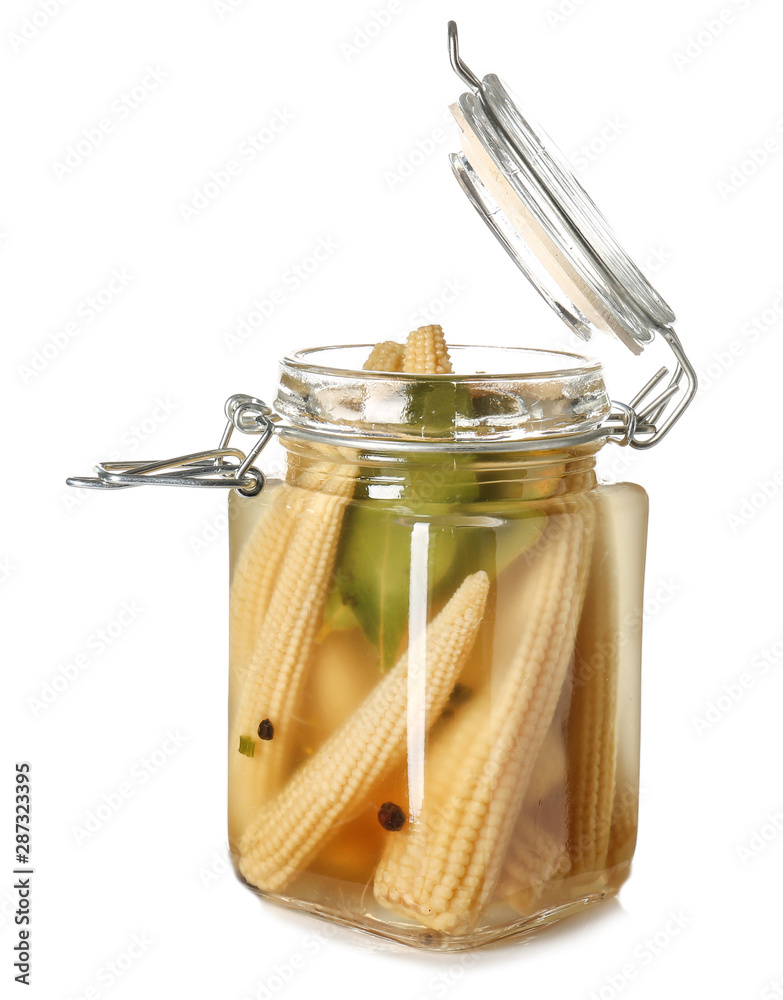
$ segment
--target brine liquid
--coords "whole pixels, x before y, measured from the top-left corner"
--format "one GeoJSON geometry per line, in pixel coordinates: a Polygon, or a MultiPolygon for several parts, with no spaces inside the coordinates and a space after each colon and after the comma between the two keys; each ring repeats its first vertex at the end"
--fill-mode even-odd
{"type": "MultiPolygon", "coordinates": [[[[524,517],[504,517],[503,505],[477,504],[424,516],[395,511],[385,548],[367,548],[367,578],[358,559],[348,566],[370,588],[374,574],[388,574],[388,587],[374,605],[369,597],[354,616],[351,601],[356,600],[338,555],[290,711],[282,718],[272,718],[274,738],[255,742],[254,754],[279,754],[274,777],[259,800],[246,781],[229,781],[229,830],[233,861],[240,866],[243,834],[289,782],[355,714],[407,648],[411,615],[430,621],[467,573],[485,570],[491,582],[484,618],[471,650],[446,704],[435,718],[416,717],[416,697],[410,688],[407,724],[392,737],[399,743],[388,766],[362,789],[360,800],[317,835],[315,847],[278,889],[258,887],[263,896],[414,945],[456,951],[526,931],[616,892],[628,876],[635,843],[638,790],[639,668],[646,498],[639,486],[598,486],[569,502],[543,499],[528,502],[524,517]],[[497,801],[490,801],[482,822],[506,824],[510,835],[483,838],[472,854],[471,869],[488,882],[478,890],[468,919],[450,931],[433,927],[433,920],[377,901],[374,882],[394,839],[414,836],[431,789],[457,796],[468,771],[478,780],[474,752],[485,736],[501,730],[507,710],[507,681],[533,600],[529,554],[560,523],[586,514],[590,537],[576,629],[553,715],[535,741],[535,761],[519,762],[529,773],[522,789],[512,778],[500,780],[497,801]],[[384,806],[398,807],[404,822],[395,830],[394,816],[384,806]],[[454,762],[444,777],[442,761],[454,762]]],[[[256,498],[231,497],[232,574],[283,486],[272,483],[256,498]]],[[[254,683],[254,672],[277,668],[265,661],[265,651],[246,643],[231,663],[229,756],[239,754],[234,723],[245,685],[254,683]]],[[[453,828],[432,837],[432,851],[442,850],[443,836],[458,838],[466,810],[449,815],[453,828]]],[[[322,513],[307,503],[297,513],[298,524],[322,513]]],[[[246,605],[235,605],[233,627],[240,629],[246,605]]],[[[266,581],[259,563],[259,580],[274,592],[276,567],[266,581]]],[[[345,524],[358,502],[352,499],[346,506],[345,524]]],[[[492,767],[509,767],[505,758],[492,767]]]]}

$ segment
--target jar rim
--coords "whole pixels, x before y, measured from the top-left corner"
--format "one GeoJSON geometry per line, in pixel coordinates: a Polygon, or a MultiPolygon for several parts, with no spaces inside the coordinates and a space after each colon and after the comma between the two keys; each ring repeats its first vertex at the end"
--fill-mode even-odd
{"type": "Polygon", "coordinates": [[[462,344],[448,344],[449,354],[453,361],[463,356],[465,352],[478,350],[511,357],[550,358],[561,363],[559,367],[527,368],[512,367],[507,370],[450,373],[421,375],[412,373],[365,370],[361,368],[315,363],[310,359],[328,352],[351,351],[369,353],[375,345],[371,343],[316,346],[296,351],[285,356],[281,362],[284,366],[327,376],[356,377],[365,380],[387,379],[391,376],[402,382],[415,382],[420,380],[451,382],[465,384],[512,380],[549,379],[555,380],[567,376],[575,378],[581,375],[601,374],[604,369],[600,360],[568,351],[514,346],[462,344]]]}
{"type": "Polygon", "coordinates": [[[489,347],[481,345],[448,346],[456,373],[430,374],[366,371],[361,368],[372,348],[371,344],[312,347],[283,358],[274,409],[287,433],[328,435],[345,439],[428,444],[437,447],[484,445],[490,442],[526,442],[599,435],[613,407],[606,391],[601,362],[568,352],[515,347],[489,347]]]}

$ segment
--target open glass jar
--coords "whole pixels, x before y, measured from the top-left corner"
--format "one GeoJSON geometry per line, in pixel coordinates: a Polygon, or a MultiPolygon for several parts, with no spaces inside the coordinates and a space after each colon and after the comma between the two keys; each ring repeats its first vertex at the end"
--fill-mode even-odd
{"type": "Polygon", "coordinates": [[[428,340],[424,367],[391,365],[386,343],[370,365],[370,345],[303,351],[282,361],[274,411],[252,396],[236,395],[226,403],[227,424],[217,448],[162,461],[99,463],[96,478],[71,478],[68,484],[112,490],[150,484],[231,489],[231,626],[229,740],[230,849],[239,875],[265,897],[412,945],[454,951],[518,934],[615,893],[628,875],[637,833],[639,670],[647,499],[640,486],[598,484],[594,458],[606,442],[645,450],[662,440],[694,397],[697,378],[672,327],[674,313],[626,255],[556,148],[521,112],[496,76],[476,77],[459,56],[455,24],[448,25],[451,64],[469,89],[451,109],[463,135],[463,152],[452,156],[453,173],[483,220],[559,317],[586,340],[598,329],[616,337],[636,355],[658,337],[672,349],[675,367],[657,372],[628,404],[610,401],[599,362],[564,353],[505,348],[453,347],[428,340]],[[254,463],[273,433],[286,446],[283,478],[268,481],[254,463]],[[234,431],[256,436],[248,453],[230,445],[234,431]]]}
{"type": "Polygon", "coordinates": [[[628,874],[635,840],[638,784],[639,651],[647,498],[638,485],[597,486],[595,474],[596,433],[611,410],[598,364],[573,355],[512,349],[460,347],[450,350],[455,374],[409,375],[361,371],[369,346],[306,351],[282,362],[276,411],[284,419],[287,472],[254,497],[231,495],[231,653],[229,767],[229,830],[232,855],[240,876],[266,896],[403,942],[443,949],[461,949],[514,934],[616,892],[628,874]]]}

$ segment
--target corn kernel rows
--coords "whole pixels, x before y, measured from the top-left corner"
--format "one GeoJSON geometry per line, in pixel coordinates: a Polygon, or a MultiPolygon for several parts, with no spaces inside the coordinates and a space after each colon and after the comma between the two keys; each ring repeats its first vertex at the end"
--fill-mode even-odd
{"type": "Polygon", "coordinates": [[[492,897],[512,832],[540,748],[551,723],[570,660],[584,592],[585,558],[589,545],[589,515],[586,509],[558,518],[546,533],[530,572],[529,599],[520,603],[525,615],[520,643],[498,698],[492,700],[492,712],[488,715],[489,688],[470,704],[455,723],[445,754],[435,744],[431,749],[425,777],[426,798],[422,811],[405,835],[391,840],[375,874],[375,898],[384,906],[414,918],[436,930],[456,934],[467,928],[492,897]]]}
{"type": "MultiPolygon", "coordinates": [[[[404,756],[408,706],[408,656],[406,652],[341,728],[293,775],[278,797],[269,802],[245,832],[240,843],[240,869],[249,882],[264,890],[279,890],[287,884],[363,801],[373,783],[404,756]]],[[[467,578],[426,631],[426,693],[423,708],[425,729],[438,717],[445,704],[474,641],[481,622],[489,586],[488,574],[481,571],[467,578]]]]}
{"type": "MultiPolygon", "coordinates": [[[[336,464],[347,460],[345,455],[333,449],[334,465],[330,464],[328,448],[325,460],[299,470],[295,461],[289,464],[288,478],[296,483],[282,486],[239,559],[231,594],[233,648],[232,663],[236,682],[242,686],[239,703],[231,729],[229,757],[230,805],[230,832],[233,840],[239,837],[271,794],[276,793],[290,767],[294,743],[291,723],[301,694],[305,673],[330,586],[343,514],[354,490],[356,467],[336,464]],[[254,740],[258,725],[264,718],[272,721],[276,735],[272,743],[255,746],[252,758],[238,751],[240,739],[254,740]]],[[[432,356],[431,371],[444,364],[445,346],[441,329],[438,338],[429,327],[411,333],[408,347],[387,342],[376,345],[364,367],[404,364],[407,357],[426,369],[427,357],[432,356]]]]}
{"type": "MultiPolygon", "coordinates": [[[[617,691],[619,662],[619,648],[612,615],[616,604],[615,567],[603,565],[597,568],[601,579],[592,579],[588,588],[585,610],[576,639],[577,657],[568,731],[570,800],[571,804],[569,848],[572,874],[601,872],[606,864],[612,820],[617,753],[616,742],[617,691]],[[591,659],[583,659],[581,650],[591,651],[591,659]]],[[[600,514],[597,525],[598,541],[601,551],[609,548],[605,539],[610,528],[600,514]]]]}

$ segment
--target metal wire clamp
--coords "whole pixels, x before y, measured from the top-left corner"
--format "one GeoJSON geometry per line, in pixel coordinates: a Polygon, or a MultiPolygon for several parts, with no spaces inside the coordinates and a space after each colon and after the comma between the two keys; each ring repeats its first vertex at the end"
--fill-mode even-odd
{"type": "Polygon", "coordinates": [[[263,473],[253,464],[273,433],[274,428],[269,407],[259,399],[245,394],[235,394],[228,398],[224,408],[227,419],[227,424],[216,449],[192,453],[161,461],[102,462],[95,465],[96,477],[72,477],[65,480],[68,486],[96,489],[120,489],[143,485],[158,485],[234,489],[243,496],[255,496],[262,490],[265,481],[263,473]],[[229,446],[234,430],[251,435],[258,435],[258,439],[247,453],[229,446]]]}

